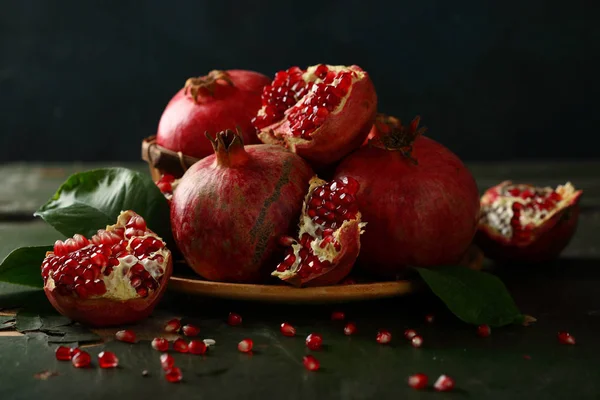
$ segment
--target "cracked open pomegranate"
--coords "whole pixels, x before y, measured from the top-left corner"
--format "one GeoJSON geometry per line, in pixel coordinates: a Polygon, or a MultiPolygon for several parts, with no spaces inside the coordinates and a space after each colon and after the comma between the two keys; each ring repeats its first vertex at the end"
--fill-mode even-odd
{"type": "Polygon", "coordinates": [[[262,94],[262,106],[253,122],[259,131],[258,136],[262,142],[283,145],[304,158],[317,168],[336,162],[361,145],[371,128],[376,113],[377,99],[374,87],[368,74],[358,66],[335,66],[319,64],[303,70],[298,67],[292,67],[284,71],[279,71],[271,84],[265,87],[262,94]]]}
{"type": "Polygon", "coordinates": [[[57,241],[52,252],[48,252],[41,266],[41,272],[44,282],[44,290],[49,300],[58,312],[76,321],[93,326],[106,326],[133,323],[149,316],[163,294],[172,269],[171,254],[162,239],[148,228],[143,218],[132,211],[124,211],[118,217],[116,224],[100,230],[90,240],[78,234],[64,242],[57,241]]]}
{"type": "Polygon", "coordinates": [[[554,189],[547,187],[537,187],[527,184],[515,184],[510,181],[506,181],[487,190],[481,199],[481,214],[476,242],[487,257],[502,261],[533,262],[549,261],[556,258],[568,244],[576,230],[579,212],[578,202],[583,191],[575,189],[569,182],[554,189]]]}
{"type": "Polygon", "coordinates": [[[455,154],[439,143],[422,135],[424,128],[418,128],[419,118],[415,118],[408,127],[404,127],[397,118],[380,115],[373,129],[374,137],[369,143],[342,160],[335,173],[335,177],[351,176],[359,182],[360,188],[355,196],[363,218],[370,225],[361,239],[360,265],[369,271],[384,276],[393,277],[403,272],[409,266],[431,267],[459,262],[468,249],[476,231],[479,212],[479,193],[474,179],[469,171],[455,154]]]}
{"type": "Polygon", "coordinates": [[[215,281],[246,283],[257,283],[267,279],[281,252],[278,241],[281,236],[288,234],[301,211],[303,197],[313,172],[309,165],[300,157],[278,146],[264,144],[244,146],[239,135],[229,130],[219,133],[213,143],[215,154],[199,161],[186,171],[173,194],[171,206],[171,224],[176,242],[188,265],[204,278],[215,281]]]}
{"type": "Polygon", "coordinates": [[[286,282],[296,286],[322,286],[336,284],[346,277],[352,269],[360,251],[360,236],[366,223],[361,222],[361,214],[358,208],[355,196],[359,188],[358,182],[350,177],[341,177],[329,183],[315,177],[311,180],[308,193],[305,199],[299,223],[299,240],[283,236],[281,243],[289,246],[283,260],[272,274],[286,282]]]}
{"type": "Polygon", "coordinates": [[[205,136],[205,132],[212,134],[228,129],[240,128],[245,144],[260,143],[251,122],[261,106],[261,95],[263,87],[271,82],[269,78],[257,72],[242,70],[229,70],[225,71],[213,70],[205,76],[188,79],[182,89],[178,91],[165,108],[159,123],[156,138],[157,144],[175,152],[181,152],[186,155],[200,159],[213,154],[211,143],[205,136]]]}

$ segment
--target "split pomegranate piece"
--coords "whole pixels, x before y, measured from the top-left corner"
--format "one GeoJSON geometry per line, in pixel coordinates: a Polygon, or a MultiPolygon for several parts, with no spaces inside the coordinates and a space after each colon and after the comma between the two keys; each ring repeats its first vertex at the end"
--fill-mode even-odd
{"type": "Polygon", "coordinates": [[[502,261],[533,262],[549,261],[556,258],[568,244],[576,230],[579,212],[578,201],[582,194],[582,190],[577,190],[569,182],[554,189],[547,187],[537,187],[527,184],[516,184],[510,181],[505,181],[487,190],[481,199],[481,214],[476,242],[487,257],[502,261]]]}
{"type": "Polygon", "coordinates": [[[104,351],[98,354],[98,363],[101,368],[115,368],[119,365],[119,361],[117,357],[113,352],[108,351],[104,351]]]}
{"type": "Polygon", "coordinates": [[[263,143],[282,145],[318,166],[334,163],[361,145],[368,134],[376,115],[377,97],[374,87],[368,74],[358,66],[335,66],[319,64],[303,70],[298,67],[292,67],[284,71],[278,71],[270,85],[264,87],[262,95],[262,106],[253,122],[259,132],[258,136],[263,143]]]}
{"type": "Polygon", "coordinates": [[[427,386],[428,382],[428,376],[422,373],[418,373],[413,375],[409,376],[408,380],[408,384],[411,388],[416,389],[418,390],[423,389],[427,386]]]}
{"type": "Polygon", "coordinates": [[[280,243],[289,245],[283,260],[272,274],[286,282],[296,286],[322,286],[336,284],[346,277],[352,269],[360,250],[360,236],[366,223],[361,222],[361,214],[358,209],[354,195],[359,189],[357,181],[350,177],[342,177],[328,183],[314,176],[310,183],[309,190],[304,202],[299,224],[299,241],[288,237],[283,237],[280,243]]]}
{"type": "Polygon", "coordinates": [[[55,243],[53,251],[47,253],[41,267],[45,294],[56,310],[75,321],[94,326],[104,326],[134,323],[150,315],[163,294],[172,269],[171,253],[166,247],[165,242],[147,227],[144,219],[133,211],[124,211],[118,217],[116,224],[99,230],[90,240],[78,234],[64,242],[59,240],[55,243]]]}

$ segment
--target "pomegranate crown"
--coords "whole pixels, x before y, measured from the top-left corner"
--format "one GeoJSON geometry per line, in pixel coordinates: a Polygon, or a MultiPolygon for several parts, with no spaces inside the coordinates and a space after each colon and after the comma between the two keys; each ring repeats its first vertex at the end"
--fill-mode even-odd
{"type": "Polygon", "coordinates": [[[197,97],[201,94],[212,96],[214,95],[214,87],[219,81],[224,82],[233,87],[234,85],[229,75],[226,71],[218,70],[211,70],[206,76],[200,77],[192,77],[187,79],[184,86],[184,91],[185,95],[191,96],[195,103],[198,104],[200,99],[197,97]]]}
{"type": "Polygon", "coordinates": [[[388,116],[383,114],[378,114],[375,123],[378,132],[378,136],[370,140],[368,144],[373,144],[379,147],[383,147],[387,150],[398,151],[402,152],[404,156],[416,162],[411,154],[414,141],[421,135],[425,133],[427,129],[426,127],[418,127],[420,120],[420,116],[416,116],[412,121],[408,127],[403,126],[400,120],[392,116],[388,116]]]}
{"type": "Polygon", "coordinates": [[[208,131],[205,132],[205,135],[211,143],[215,152],[217,165],[231,167],[236,167],[245,163],[248,158],[248,154],[244,149],[242,133],[239,127],[236,127],[236,133],[232,130],[228,129],[217,133],[215,138],[213,139],[208,131]]]}

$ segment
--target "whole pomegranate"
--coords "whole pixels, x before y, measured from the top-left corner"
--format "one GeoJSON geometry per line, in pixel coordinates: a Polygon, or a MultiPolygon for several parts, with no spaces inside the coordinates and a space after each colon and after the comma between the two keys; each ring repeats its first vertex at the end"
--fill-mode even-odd
{"type": "Polygon", "coordinates": [[[261,95],[263,87],[271,82],[269,78],[257,72],[242,70],[230,70],[224,71],[214,70],[202,77],[189,78],[182,89],[177,92],[166,107],[159,122],[156,139],[158,145],[175,152],[180,152],[186,155],[200,159],[213,154],[211,142],[205,138],[205,132],[212,134],[228,129],[241,129],[245,144],[259,143],[251,121],[261,106],[261,95]]]}
{"type": "Polygon", "coordinates": [[[393,276],[403,271],[407,265],[428,267],[459,262],[471,243],[477,227],[479,208],[479,198],[477,186],[471,174],[456,155],[439,143],[422,135],[424,128],[418,129],[419,117],[415,118],[408,128],[403,127],[397,118],[380,116],[373,128],[374,137],[367,146],[361,148],[344,159],[335,172],[336,177],[351,176],[359,182],[360,188],[356,196],[363,219],[368,222],[368,229],[362,237],[360,259],[361,265],[375,273],[386,276],[393,276]]]}
{"type": "Polygon", "coordinates": [[[218,133],[213,143],[215,154],[195,163],[181,178],[171,200],[171,222],[175,240],[189,266],[205,279],[216,281],[248,283],[258,283],[268,277],[278,255],[278,239],[289,232],[302,207],[302,200],[313,172],[308,164],[298,156],[278,146],[268,145],[256,145],[244,146],[240,135],[228,130],[218,133]]]}
{"type": "Polygon", "coordinates": [[[315,177],[311,180],[308,193],[305,199],[299,223],[299,241],[285,236],[280,241],[288,247],[283,260],[272,274],[286,282],[296,286],[319,286],[332,285],[340,282],[351,272],[360,251],[360,236],[366,223],[361,223],[361,214],[356,203],[355,195],[359,188],[358,182],[350,177],[341,177],[329,183],[315,177]]]}
{"type": "Polygon", "coordinates": [[[569,182],[554,189],[547,187],[537,187],[527,184],[515,184],[510,181],[505,181],[485,191],[481,199],[481,214],[476,241],[487,257],[501,261],[534,262],[543,262],[555,259],[569,243],[576,230],[579,212],[579,199],[582,194],[582,190],[576,190],[569,182]]]}
{"type": "Polygon", "coordinates": [[[264,88],[262,95],[262,106],[253,122],[259,131],[258,136],[262,142],[282,145],[306,159],[314,166],[320,168],[336,162],[361,145],[371,128],[376,113],[377,99],[376,93],[369,75],[358,66],[335,66],[319,64],[303,70],[298,67],[292,67],[287,70],[277,72],[272,83],[264,88]]]}
{"type": "Polygon", "coordinates": [[[162,239],[146,227],[144,219],[133,211],[124,211],[119,215],[116,224],[100,230],[89,240],[82,235],[77,234],[63,242],[57,241],[52,252],[48,252],[41,266],[45,294],[57,311],[73,320],[92,326],[107,326],[134,323],[150,315],[163,294],[172,270],[172,261],[171,254],[162,239]]]}

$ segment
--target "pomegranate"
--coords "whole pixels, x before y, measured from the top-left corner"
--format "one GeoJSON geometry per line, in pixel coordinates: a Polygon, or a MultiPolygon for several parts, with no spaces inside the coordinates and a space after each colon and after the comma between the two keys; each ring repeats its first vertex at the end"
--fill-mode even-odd
{"type": "Polygon", "coordinates": [[[299,241],[288,237],[283,237],[280,243],[289,245],[283,260],[272,274],[286,282],[298,286],[320,286],[336,284],[346,277],[350,272],[360,251],[360,236],[366,224],[361,222],[361,214],[358,209],[354,196],[358,189],[358,184],[352,177],[341,177],[329,183],[315,177],[310,182],[309,190],[304,202],[303,211],[299,224],[299,241]]]}
{"type": "Polygon", "coordinates": [[[284,71],[278,71],[273,82],[262,90],[262,106],[253,122],[259,131],[258,136],[262,142],[283,145],[318,167],[332,164],[360,146],[369,132],[376,114],[377,98],[375,90],[369,75],[358,66],[335,66],[319,64],[303,70],[298,67],[292,67],[284,71]]]}
{"type": "Polygon", "coordinates": [[[171,254],[161,239],[147,227],[144,219],[133,211],[124,211],[118,217],[116,224],[100,230],[90,240],[78,234],[64,242],[58,240],[55,244],[52,252],[48,252],[41,268],[45,293],[56,310],[75,321],[94,326],[103,326],[133,323],[145,318],[150,314],[162,296],[172,270],[171,254]]]}
{"type": "Polygon", "coordinates": [[[366,269],[379,275],[393,277],[403,272],[408,265],[424,267],[458,263],[467,251],[475,234],[479,212],[479,196],[477,186],[471,174],[456,155],[436,141],[422,135],[426,128],[418,128],[419,117],[415,118],[408,128],[403,127],[400,121],[393,117],[380,116],[373,128],[376,134],[369,144],[346,157],[336,169],[335,176],[351,176],[359,182],[360,188],[356,196],[359,209],[370,226],[362,239],[359,263],[366,269]]]}
{"type": "Polygon", "coordinates": [[[205,131],[214,134],[222,130],[239,128],[243,133],[244,142],[248,144],[259,143],[251,121],[261,106],[261,95],[263,87],[271,82],[269,78],[257,72],[241,70],[231,70],[225,71],[213,70],[205,76],[188,79],[183,88],[176,93],[166,107],[159,122],[156,139],[158,145],[175,152],[180,152],[188,156],[200,159],[212,154],[212,147],[210,141],[205,138],[205,131]]]}
{"type": "Polygon", "coordinates": [[[213,143],[216,154],[199,161],[185,173],[173,195],[171,210],[171,224],[176,242],[188,265],[207,280],[246,283],[256,283],[265,280],[276,259],[281,256],[277,240],[289,231],[295,218],[300,214],[303,195],[307,191],[309,179],[314,174],[308,164],[298,156],[274,145],[253,145],[244,147],[240,135],[228,130],[219,133],[213,143]]]}
{"type": "Polygon", "coordinates": [[[481,213],[476,241],[487,257],[502,261],[543,262],[555,259],[569,243],[577,227],[579,208],[578,202],[583,191],[577,190],[568,182],[554,189],[547,187],[537,187],[527,184],[515,184],[510,181],[506,181],[487,190],[481,199],[481,213]]]}
{"type": "Polygon", "coordinates": [[[176,179],[173,175],[169,174],[162,174],[159,180],[155,182],[160,191],[161,191],[169,203],[170,204],[172,197],[173,192],[179,183],[179,179],[176,179]]]}

